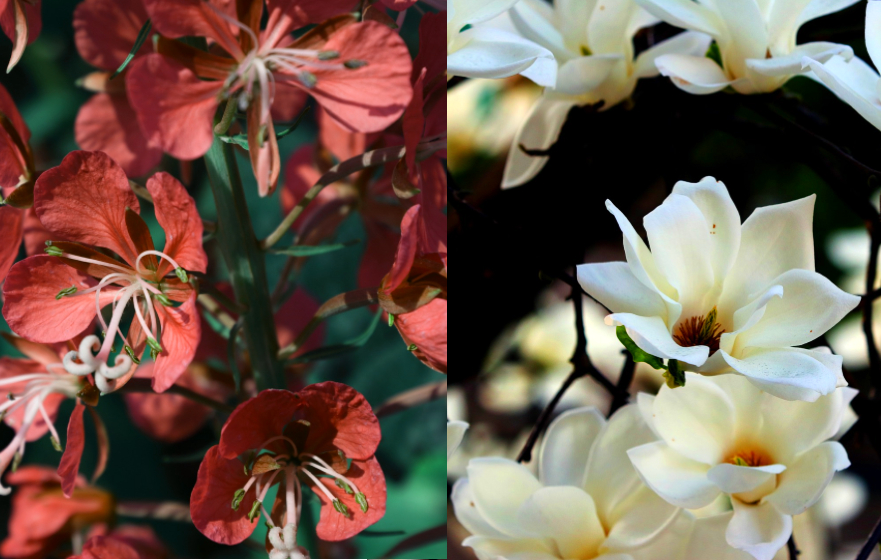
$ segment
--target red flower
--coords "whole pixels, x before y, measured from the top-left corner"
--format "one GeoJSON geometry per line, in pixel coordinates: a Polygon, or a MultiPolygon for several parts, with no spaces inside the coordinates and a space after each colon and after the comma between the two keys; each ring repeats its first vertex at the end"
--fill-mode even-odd
{"type": "MultiPolygon", "coordinates": [[[[155,29],[170,39],[185,36],[206,37],[214,42],[211,54],[177,42],[160,39],[157,52],[135,62],[128,76],[129,97],[149,139],[180,160],[201,157],[213,143],[213,119],[221,100],[233,98],[247,114],[250,158],[262,197],[274,191],[279,173],[278,148],[270,111],[281,96],[293,104],[292,89],[310,94],[346,129],[366,132],[381,130],[399,118],[413,94],[408,80],[412,67],[405,43],[388,27],[375,22],[354,23],[352,16],[339,16],[294,39],[289,32],[347,11],[354,4],[349,0],[267,0],[269,14],[265,30],[260,30],[263,2],[253,0],[236,16],[236,2],[189,0],[144,0],[155,29]]],[[[306,98],[301,94],[295,103],[301,108],[306,98]]]]}
{"type": "Polygon", "coordinates": [[[8,74],[20,59],[27,45],[36,40],[41,30],[41,0],[0,0],[0,26],[5,34],[13,41],[13,51],[7,69],[8,74]]]}
{"type": "Polygon", "coordinates": [[[302,505],[301,482],[311,487],[322,504],[317,536],[322,540],[337,541],[350,538],[380,519],[385,513],[386,487],[382,471],[374,455],[381,437],[379,423],[366,399],[351,387],[335,382],[325,382],[308,386],[298,393],[281,390],[266,390],[239,406],[232,414],[223,429],[219,444],[211,448],[202,463],[191,499],[191,514],[196,527],[211,540],[225,545],[243,542],[252,533],[262,510],[272,528],[268,537],[277,553],[302,554],[296,547],[296,530],[302,505]],[[283,480],[270,516],[262,502],[269,488],[283,480]]]}
{"type": "Polygon", "coordinates": [[[155,250],[148,228],[138,213],[140,207],[121,168],[102,152],[75,151],[67,155],[59,166],[43,173],[35,186],[35,210],[42,223],[53,235],[76,242],[56,242],[46,249],[49,255],[29,257],[13,266],[5,284],[3,314],[12,329],[31,340],[49,343],[66,340],[84,331],[97,317],[106,335],[102,344],[96,335],[85,336],[77,352],[68,352],[63,363],[68,372],[78,375],[95,374],[95,384],[103,393],[115,390],[132,376],[135,363],[148,344],[155,359],[153,386],[159,393],[171,386],[192,360],[201,332],[196,306],[196,291],[190,286],[185,270],[204,272],[208,261],[202,247],[202,224],[194,203],[179,182],[166,173],[156,173],[146,184],[153,198],[156,217],[166,234],[164,253],[155,250]],[[121,330],[122,315],[130,301],[136,314],[126,337],[121,330]],[[116,335],[125,341],[125,352],[116,356],[113,366],[107,364],[116,335]],[[109,304],[115,309],[108,325],[98,311],[109,304]],[[96,245],[120,255],[119,261],[87,246],[96,245]]]}
{"type": "Polygon", "coordinates": [[[82,477],[75,478],[75,487],[69,499],[63,495],[58,475],[52,469],[36,466],[25,466],[7,476],[8,483],[17,488],[12,499],[12,513],[10,518],[8,535],[0,545],[0,554],[7,558],[46,558],[63,544],[70,541],[72,535],[91,524],[108,522],[114,517],[115,504],[113,496],[103,490],[87,485],[82,477]]]}
{"type": "MultiPolygon", "coordinates": [[[[160,162],[163,150],[150,145],[142,132],[135,113],[129,103],[125,86],[128,69],[110,81],[110,76],[125,60],[148,16],[142,0],[86,0],[77,6],[74,15],[75,38],[77,49],[84,59],[102,71],[91,74],[82,81],[83,86],[97,93],[79,109],[75,125],[75,134],[78,145],[85,150],[105,152],[120,165],[129,176],[143,176],[160,162]]],[[[146,41],[137,54],[141,56],[150,52],[150,43],[146,41]]]]}
{"type": "Polygon", "coordinates": [[[166,548],[149,526],[129,525],[123,525],[108,531],[106,525],[96,525],[89,533],[89,538],[84,545],[81,554],[71,556],[68,558],[97,559],[112,559],[167,558],[168,554],[166,548]]]}

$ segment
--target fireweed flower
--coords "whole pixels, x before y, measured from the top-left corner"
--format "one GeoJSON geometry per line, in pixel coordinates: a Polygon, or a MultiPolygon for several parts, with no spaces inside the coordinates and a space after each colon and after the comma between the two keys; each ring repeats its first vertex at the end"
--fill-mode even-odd
{"type": "Polygon", "coordinates": [[[93,374],[96,387],[104,393],[114,390],[129,379],[148,344],[155,361],[153,388],[160,393],[170,387],[191,361],[201,334],[194,287],[189,284],[186,270],[204,272],[208,261],[202,247],[202,225],[193,200],[178,181],[166,173],[158,173],[149,179],[146,186],[152,196],[157,219],[167,235],[164,253],[155,250],[148,227],[139,215],[139,204],[122,169],[102,152],[73,151],[59,165],[43,173],[35,186],[35,211],[51,234],[74,242],[56,242],[46,248],[47,255],[30,257],[14,265],[5,284],[3,314],[12,329],[28,339],[48,343],[66,340],[86,330],[97,317],[105,336],[103,342],[94,334],[84,337],[77,351],[68,352],[63,361],[66,371],[78,376],[93,374]],[[127,338],[121,329],[122,316],[130,302],[135,312],[127,338]],[[117,335],[124,344],[112,365],[108,363],[117,335]],[[88,247],[92,244],[117,253],[121,261],[88,247]],[[110,304],[114,310],[108,324],[101,315],[101,309],[110,304]]]}
{"type": "MultiPolygon", "coordinates": [[[[864,61],[856,57],[849,61],[841,56],[834,57],[826,62],[808,56],[803,59],[803,64],[815,73],[820,81],[873,125],[881,130],[881,97],[879,97],[879,87],[881,80],[877,71],[864,61]]],[[[865,44],[871,60],[877,68],[881,60],[881,5],[877,0],[869,0],[866,7],[865,44]]]]}
{"type": "Polygon", "coordinates": [[[209,450],[200,467],[196,484],[191,497],[191,514],[196,527],[209,539],[222,544],[236,544],[246,539],[255,529],[261,510],[270,526],[271,558],[302,558],[305,552],[296,546],[296,534],[303,497],[301,482],[312,488],[322,505],[316,536],[322,540],[337,541],[351,538],[380,519],[385,513],[386,489],[384,476],[374,454],[381,437],[378,420],[364,397],[352,388],[336,382],[324,382],[311,385],[296,393],[284,390],[266,390],[242,404],[232,413],[221,433],[220,443],[209,450]],[[279,486],[275,504],[267,511],[264,503],[268,490],[277,482],[279,486]]]}
{"type": "Polygon", "coordinates": [[[76,477],[74,489],[69,497],[65,497],[61,487],[59,476],[53,470],[46,467],[27,465],[6,476],[7,482],[16,489],[12,497],[12,505],[7,536],[0,544],[0,554],[7,558],[49,558],[62,546],[70,543],[73,535],[86,530],[92,525],[112,522],[115,517],[115,498],[109,493],[96,487],[88,485],[83,477],[76,477]]]}
{"type": "Polygon", "coordinates": [[[0,25],[4,33],[13,41],[13,49],[7,68],[7,74],[18,63],[27,45],[36,40],[41,30],[41,0],[5,0],[0,5],[0,25]]]}
{"type": "Polygon", "coordinates": [[[802,58],[807,56],[823,62],[838,54],[853,57],[852,49],[846,45],[824,42],[813,42],[796,46],[796,35],[801,25],[816,18],[836,12],[854,4],[858,0],[837,0],[826,2],[812,2],[808,0],[778,0],[771,2],[756,0],[734,0],[723,2],[680,0],[635,0],[645,9],[662,20],[672,25],[708,34],[714,39],[718,49],[719,63],[702,53],[666,55],[657,59],[656,64],[662,75],[670,77],[677,87],[692,94],[707,94],[719,91],[729,86],[743,94],[773,92],[792,77],[802,73],[802,58]]]}
{"type": "Polygon", "coordinates": [[[269,0],[267,28],[260,30],[263,1],[252,0],[245,20],[234,18],[236,2],[197,0],[145,0],[154,28],[166,37],[200,36],[214,40],[213,51],[224,50],[225,55],[204,52],[179,42],[159,38],[158,51],[133,63],[127,82],[129,96],[149,141],[179,159],[194,159],[205,154],[213,141],[213,120],[220,101],[231,100],[247,113],[249,153],[261,196],[266,196],[275,189],[280,167],[277,141],[270,112],[275,103],[304,105],[306,93],[314,97],[330,115],[348,130],[367,132],[382,130],[399,118],[413,94],[409,82],[411,63],[407,48],[399,35],[381,23],[366,21],[357,24],[351,16],[337,16],[296,39],[289,32],[347,11],[350,2],[269,0]]]}
{"type": "Polygon", "coordinates": [[[815,196],[758,209],[743,223],[724,185],[709,176],[698,183],[678,182],[664,203],[643,218],[651,251],[624,215],[608,200],[606,205],[622,229],[627,262],[582,264],[577,269],[578,280],[586,291],[613,312],[606,319],[607,324],[623,325],[637,346],[653,356],[678,361],[681,368],[708,374],[740,373],[759,388],[784,399],[812,401],[846,384],[841,371],[842,359],[823,350],[798,348],[822,335],[859,304],[859,297],[844,292],[814,270],[812,219],[815,196]]]}
{"type": "Polygon", "coordinates": [[[558,67],[556,84],[546,90],[519,129],[514,139],[504,173],[503,187],[511,187],[521,185],[536,176],[547,161],[547,156],[529,156],[520,149],[521,144],[529,149],[546,150],[555,142],[571,108],[602,103],[602,110],[609,109],[631,96],[639,79],[657,75],[656,58],[667,53],[704,54],[710,38],[700,33],[683,33],[657,44],[635,56],[632,38],[637,32],[659,22],[632,0],[606,0],[582,2],[555,1],[552,6],[541,0],[521,0],[510,11],[511,18],[520,34],[552,51],[558,67]]]}
{"type": "MultiPolygon", "coordinates": [[[[162,158],[162,150],[149,144],[139,125],[136,114],[129,102],[125,87],[128,68],[111,80],[110,77],[126,58],[148,16],[142,0],[85,0],[76,7],[73,22],[77,49],[83,59],[99,69],[79,81],[84,88],[96,92],[79,110],[75,124],[76,143],[83,149],[91,151],[103,151],[119,164],[129,176],[141,176],[157,165],[162,158]]],[[[150,53],[150,42],[145,42],[135,56],[141,56],[150,53]]]]}
{"type": "Polygon", "coordinates": [[[447,78],[458,76],[477,78],[503,78],[520,74],[543,86],[552,86],[556,79],[556,66],[551,51],[514,33],[490,27],[478,25],[505,13],[519,0],[494,0],[487,2],[472,0],[453,0],[447,12],[447,78]]]}
{"type": "Polygon", "coordinates": [[[448,459],[452,456],[453,452],[458,448],[468,427],[467,423],[459,421],[452,422],[447,422],[447,451],[448,459]]]}
{"type": "Polygon", "coordinates": [[[789,538],[792,530],[792,516],[803,512],[817,501],[835,473],[849,466],[847,453],[838,441],[827,441],[842,430],[842,418],[857,391],[849,388],[841,388],[810,403],[783,400],[764,392],[738,376],[704,377],[688,373],[686,387],[674,390],[663,386],[656,397],[643,393],[639,394],[639,410],[661,440],[631,448],[628,453],[641,478],[661,497],[678,507],[697,508],[707,506],[722,493],[729,495],[734,510],[727,527],[726,538],[729,545],[749,553],[758,560],[770,560],[789,538]]]}
{"type": "Polygon", "coordinates": [[[538,457],[538,479],[522,464],[502,458],[479,458],[470,460],[467,477],[456,482],[451,496],[456,517],[471,534],[462,544],[473,548],[480,559],[532,557],[536,558],[630,560],[642,558],[672,558],[656,548],[656,541],[676,520],[680,510],[668,504],[640,481],[627,456],[627,448],[656,439],[634,404],[621,409],[607,422],[594,407],[580,408],[564,413],[550,425],[538,457]]]}
{"type": "Polygon", "coordinates": [[[166,548],[149,525],[133,525],[129,524],[116,526],[111,529],[105,524],[93,525],[87,536],[88,540],[83,545],[81,554],[71,556],[68,558],[82,558],[86,559],[101,558],[130,558],[134,559],[143,558],[168,558],[169,554],[166,548]]]}

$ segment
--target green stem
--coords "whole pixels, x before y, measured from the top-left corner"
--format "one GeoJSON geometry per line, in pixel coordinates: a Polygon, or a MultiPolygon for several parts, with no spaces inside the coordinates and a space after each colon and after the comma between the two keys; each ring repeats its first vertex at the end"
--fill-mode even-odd
{"type": "Polygon", "coordinates": [[[244,320],[243,335],[248,349],[254,376],[258,390],[283,387],[283,375],[282,364],[277,357],[279,349],[265,269],[264,254],[254,233],[232,145],[225,143],[216,137],[205,158],[218,216],[217,236],[219,241],[218,246],[227,265],[236,301],[245,311],[241,316],[244,320]]]}
{"type": "Polygon", "coordinates": [[[350,310],[378,303],[377,288],[359,289],[337,295],[324,303],[305,327],[299,334],[294,342],[280,350],[279,358],[286,359],[299,350],[315,329],[327,318],[350,310]]]}

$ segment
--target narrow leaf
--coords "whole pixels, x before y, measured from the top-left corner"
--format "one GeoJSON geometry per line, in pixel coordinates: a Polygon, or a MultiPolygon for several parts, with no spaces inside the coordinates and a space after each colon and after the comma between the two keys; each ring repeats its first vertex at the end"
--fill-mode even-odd
{"type": "Polygon", "coordinates": [[[616,329],[616,334],[619,340],[630,353],[635,362],[641,362],[645,363],[658,370],[667,369],[661,358],[651,355],[639,348],[626,331],[626,327],[619,325],[616,329]]]}
{"type": "Polygon", "coordinates": [[[307,352],[290,361],[290,363],[307,363],[333,357],[354,351],[363,346],[369,340],[376,328],[380,320],[382,312],[381,307],[375,315],[369,326],[361,335],[342,344],[332,345],[307,352]]]}
{"type": "Polygon", "coordinates": [[[272,253],[279,254],[283,254],[295,257],[306,257],[318,255],[336,251],[348,247],[353,246],[361,241],[356,239],[341,243],[311,246],[305,245],[296,245],[283,249],[271,250],[272,253]]]}
{"type": "Polygon", "coordinates": [[[149,35],[151,28],[151,21],[149,18],[142,27],[130,52],[119,67],[110,77],[111,80],[120,74],[127,66],[139,50],[149,35]]]}

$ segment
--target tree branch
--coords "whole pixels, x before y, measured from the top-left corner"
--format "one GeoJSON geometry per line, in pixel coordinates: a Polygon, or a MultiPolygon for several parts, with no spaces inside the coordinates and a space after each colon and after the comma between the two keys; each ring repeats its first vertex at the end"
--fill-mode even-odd
{"type": "Polygon", "coordinates": [[[881,538],[881,519],[879,519],[859,553],[856,558],[856,560],[867,560],[875,548],[881,538]]]}
{"type": "Polygon", "coordinates": [[[787,543],[787,547],[789,555],[790,560],[796,560],[800,554],[800,552],[797,547],[792,534],[787,543]]]}
{"type": "Polygon", "coordinates": [[[445,397],[447,393],[447,381],[445,380],[440,382],[427,384],[401,393],[390,398],[380,405],[375,411],[375,415],[380,418],[432,401],[436,399],[445,397]]]}

